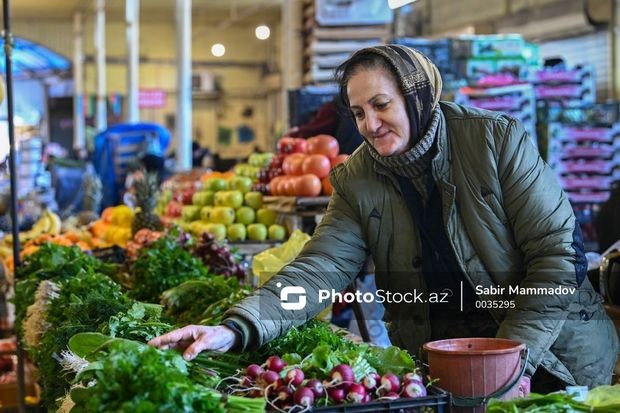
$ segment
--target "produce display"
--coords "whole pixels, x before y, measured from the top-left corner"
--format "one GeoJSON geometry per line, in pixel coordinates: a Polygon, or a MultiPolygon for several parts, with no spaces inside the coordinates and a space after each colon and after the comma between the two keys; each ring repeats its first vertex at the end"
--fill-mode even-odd
{"type": "Polygon", "coordinates": [[[287,232],[285,227],[276,223],[277,212],[263,207],[263,194],[257,191],[252,191],[252,178],[240,176],[232,176],[228,180],[216,177],[208,178],[204,180],[200,189],[193,191],[189,189],[184,192],[183,203],[177,200],[170,200],[166,208],[166,215],[164,219],[168,222],[174,222],[186,230],[197,236],[209,231],[218,240],[242,241],[246,240],[257,241],[263,241],[267,240],[280,241],[286,238],[287,232]]]}
{"type": "Polygon", "coordinates": [[[349,155],[339,154],[339,142],[331,135],[317,135],[306,140],[299,138],[283,137],[278,142],[277,154],[271,157],[270,163],[258,173],[258,184],[255,184],[254,189],[263,193],[279,196],[315,197],[321,194],[329,196],[332,192],[332,188],[329,182],[328,175],[332,168],[346,160],[349,155]]]}
{"type": "Polygon", "coordinates": [[[80,412],[128,411],[132,409],[145,412],[198,411],[258,412],[267,410],[297,412],[313,407],[345,403],[363,403],[407,397],[423,397],[426,393],[426,388],[414,362],[407,352],[394,347],[385,349],[364,344],[355,344],[323,322],[312,320],[253,352],[238,354],[204,352],[188,363],[174,350],[158,350],[144,344],[154,337],[188,323],[219,324],[225,311],[253,291],[236,272],[240,268],[235,255],[224,249],[211,234],[206,233],[197,238],[176,230],[161,233],[142,229],[127,243],[134,246],[134,257],[121,264],[107,263],[85,253],[75,246],[44,244],[26,258],[17,275],[15,302],[17,310],[16,323],[28,354],[39,369],[42,403],[49,410],[80,412]]]}

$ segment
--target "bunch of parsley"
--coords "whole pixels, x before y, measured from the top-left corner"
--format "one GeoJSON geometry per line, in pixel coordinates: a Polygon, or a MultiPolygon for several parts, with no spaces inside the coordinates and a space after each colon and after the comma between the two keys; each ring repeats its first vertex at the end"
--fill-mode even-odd
{"type": "Polygon", "coordinates": [[[141,301],[159,303],[161,293],[186,281],[205,278],[207,270],[200,259],[196,258],[188,251],[178,244],[178,240],[169,236],[164,236],[148,246],[141,249],[137,259],[130,268],[132,283],[131,296],[141,301]]]}
{"type": "Polygon", "coordinates": [[[179,354],[173,351],[161,351],[139,343],[126,340],[112,340],[103,351],[99,351],[95,361],[79,374],[76,381],[84,386],[73,388],[70,394],[75,405],[71,411],[76,413],[87,412],[248,412],[262,412],[266,409],[264,398],[253,399],[231,396],[224,398],[216,391],[203,386],[191,380],[189,365],[179,354]]]}

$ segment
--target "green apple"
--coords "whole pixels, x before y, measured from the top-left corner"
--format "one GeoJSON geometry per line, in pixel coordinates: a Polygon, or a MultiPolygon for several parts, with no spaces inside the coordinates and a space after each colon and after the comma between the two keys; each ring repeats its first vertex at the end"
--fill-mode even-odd
{"type": "Polygon", "coordinates": [[[236,210],[236,222],[239,223],[247,225],[251,224],[255,221],[255,217],[256,215],[254,210],[250,207],[246,206],[242,206],[236,210]]]}
{"type": "Polygon", "coordinates": [[[268,232],[266,226],[262,224],[258,223],[254,223],[247,226],[247,230],[248,238],[254,241],[263,241],[267,239],[268,232]]]}
{"type": "Polygon", "coordinates": [[[205,226],[206,231],[212,234],[216,240],[220,241],[225,239],[226,237],[227,229],[226,231],[226,226],[224,224],[216,223],[206,223],[205,226]]]}
{"type": "Polygon", "coordinates": [[[211,191],[203,191],[199,192],[195,192],[192,198],[192,203],[193,205],[204,206],[210,206],[214,204],[214,198],[215,192],[211,191]]]}
{"type": "Polygon", "coordinates": [[[194,221],[200,218],[200,206],[190,205],[186,205],[182,207],[181,212],[181,216],[184,221],[189,222],[194,221]]]}
{"type": "Polygon", "coordinates": [[[276,220],[277,216],[277,212],[266,208],[261,208],[257,210],[256,214],[257,218],[257,222],[262,224],[268,227],[274,224],[276,220]]]}
{"type": "Polygon", "coordinates": [[[221,178],[211,178],[206,181],[205,186],[207,190],[210,190],[215,192],[225,190],[229,187],[227,181],[221,178]]]}
{"type": "Polygon", "coordinates": [[[245,193],[244,198],[245,204],[250,207],[256,210],[260,209],[262,207],[263,201],[263,195],[261,192],[255,191],[252,191],[245,193]]]}
{"type": "Polygon", "coordinates": [[[225,204],[226,192],[228,191],[219,191],[214,194],[214,206],[226,206],[225,204]]]}
{"type": "Polygon", "coordinates": [[[235,223],[228,226],[227,231],[227,236],[230,241],[241,241],[246,239],[247,235],[247,231],[245,225],[241,223],[235,223]]]}
{"type": "Polygon", "coordinates": [[[189,224],[189,232],[190,232],[195,236],[199,236],[206,231],[207,231],[206,227],[208,224],[202,221],[198,220],[194,221],[189,224]]]}
{"type": "Polygon", "coordinates": [[[252,179],[246,176],[235,176],[230,180],[229,185],[229,189],[240,191],[243,195],[251,190],[253,184],[252,179]]]}
{"type": "Polygon", "coordinates": [[[230,191],[225,191],[224,196],[223,205],[236,209],[242,206],[244,198],[242,192],[237,190],[232,190],[230,191]]]}
{"type": "Polygon", "coordinates": [[[271,240],[284,240],[286,236],[286,230],[284,226],[276,224],[274,224],[269,226],[268,231],[268,239],[271,240]]]}
{"type": "Polygon", "coordinates": [[[210,217],[211,211],[212,211],[214,207],[210,206],[204,206],[206,207],[202,207],[200,211],[200,217],[202,221],[206,222],[210,222],[211,218],[210,217]]]}
{"type": "Polygon", "coordinates": [[[229,225],[233,223],[236,217],[234,209],[229,207],[218,206],[214,207],[209,215],[211,222],[225,225],[229,225]]]}

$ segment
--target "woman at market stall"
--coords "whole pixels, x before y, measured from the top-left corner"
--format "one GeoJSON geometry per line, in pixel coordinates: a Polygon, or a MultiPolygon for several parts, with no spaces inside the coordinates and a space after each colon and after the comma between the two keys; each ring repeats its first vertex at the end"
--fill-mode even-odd
{"type": "Polygon", "coordinates": [[[439,101],[442,84],[438,69],[421,53],[403,46],[389,45],[359,50],[336,70],[342,96],[366,142],[343,164],[334,169],[330,177],[334,190],[326,215],[299,256],[251,296],[229,310],[222,327],[188,326],[154,339],[150,344],[163,348],[179,348],[189,360],[202,350],[246,350],[263,344],[314,316],[330,303],[335,291],[342,291],[359,272],[368,254],[375,260],[377,289],[384,291],[385,318],[392,343],[417,355],[422,344],[430,340],[458,337],[503,337],[526,343],[531,353],[526,370],[534,391],[547,392],[572,384],[595,386],[610,382],[618,348],[617,334],[602,305],[602,300],[586,278],[586,263],[581,234],[567,198],[547,164],[543,162],[520,122],[506,115],[439,101]]]}

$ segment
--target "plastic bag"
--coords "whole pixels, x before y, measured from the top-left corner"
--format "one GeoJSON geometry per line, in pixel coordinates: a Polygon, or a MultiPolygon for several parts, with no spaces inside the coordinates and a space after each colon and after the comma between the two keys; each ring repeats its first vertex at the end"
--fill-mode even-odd
{"type": "Polygon", "coordinates": [[[255,278],[258,282],[259,286],[263,284],[290,262],[299,254],[305,244],[311,237],[299,230],[295,230],[291,234],[288,240],[279,246],[265,250],[254,256],[252,264],[252,270],[255,278]]]}
{"type": "Polygon", "coordinates": [[[586,397],[585,403],[590,406],[597,407],[615,407],[620,409],[620,383],[615,385],[605,385],[594,388],[589,391],[586,397]]]}

